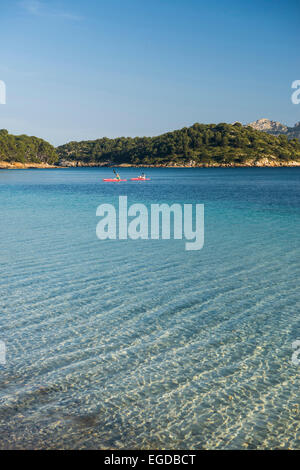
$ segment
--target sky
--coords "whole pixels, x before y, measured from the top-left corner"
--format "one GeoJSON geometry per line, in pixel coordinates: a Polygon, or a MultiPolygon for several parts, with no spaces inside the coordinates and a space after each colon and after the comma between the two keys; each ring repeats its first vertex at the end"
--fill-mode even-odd
{"type": "Polygon", "coordinates": [[[6,105],[0,105],[0,128],[8,129],[10,133],[35,135],[57,145],[73,140],[88,140],[102,137],[133,136],[151,136],[197,123],[239,122],[246,123],[264,117],[292,125],[300,120],[300,105],[291,104],[292,82],[300,78],[300,31],[299,24],[300,0],[204,0],[7,0],[0,0],[1,23],[0,36],[0,79],[6,83],[6,105]]]}

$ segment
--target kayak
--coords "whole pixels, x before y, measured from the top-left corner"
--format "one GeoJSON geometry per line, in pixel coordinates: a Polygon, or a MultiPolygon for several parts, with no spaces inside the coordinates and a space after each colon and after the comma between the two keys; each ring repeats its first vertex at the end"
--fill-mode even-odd
{"type": "Polygon", "coordinates": [[[151,179],[149,178],[142,178],[138,177],[136,178],[131,178],[131,181],[148,181],[151,179]]]}
{"type": "Polygon", "coordinates": [[[128,181],[125,179],[109,178],[108,178],[102,180],[105,182],[113,182],[128,181]]]}

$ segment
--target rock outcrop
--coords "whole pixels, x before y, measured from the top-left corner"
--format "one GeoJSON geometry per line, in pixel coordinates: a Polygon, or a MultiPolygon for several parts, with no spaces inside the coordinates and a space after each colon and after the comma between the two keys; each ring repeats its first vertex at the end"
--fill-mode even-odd
{"type": "Polygon", "coordinates": [[[287,136],[289,139],[296,138],[300,139],[300,122],[296,123],[294,127],[289,127],[277,121],[270,120],[265,118],[262,118],[248,124],[246,124],[256,130],[266,132],[273,135],[277,136],[282,134],[287,136]]]}
{"type": "Polygon", "coordinates": [[[30,163],[12,162],[14,161],[8,162],[4,161],[0,161],[0,169],[44,169],[57,168],[57,166],[56,165],[52,165],[45,163],[30,163]]]}

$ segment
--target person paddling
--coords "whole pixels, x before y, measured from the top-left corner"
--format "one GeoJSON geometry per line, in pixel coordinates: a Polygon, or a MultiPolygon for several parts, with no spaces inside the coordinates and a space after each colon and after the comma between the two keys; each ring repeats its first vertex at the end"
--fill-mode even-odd
{"type": "Polygon", "coordinates": [[[117,180],[120,180],[120,177],[118,173],[114,170],[113,171],[115,175],[117,180]]]}

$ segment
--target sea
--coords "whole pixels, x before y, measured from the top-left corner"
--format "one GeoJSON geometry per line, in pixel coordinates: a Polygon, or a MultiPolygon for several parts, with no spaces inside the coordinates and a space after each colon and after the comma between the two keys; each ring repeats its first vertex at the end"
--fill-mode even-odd
{"type": "Polygon", "coordinates": [[[142,169],[119,168],[120,177],[129,181],[117,183],[104,183],[103,178],[114,177],[110,168],[69,168],[65,169],[0,170],[0,341],[2,349],[0,361],[0,449],[300,449],[300,314],[300,168],[154,168],[144,169],[150,181],[134,182],[129,179],[138,176],[142,169]],[[185,250],[185,240],[169,239],[98,239],[95,232],[100,218],[95,214],[99,205],[108,203],[117,207],[119,196],[127,196],[128,204],[204,204],[204,244],[201,250],[185,250]]]}

